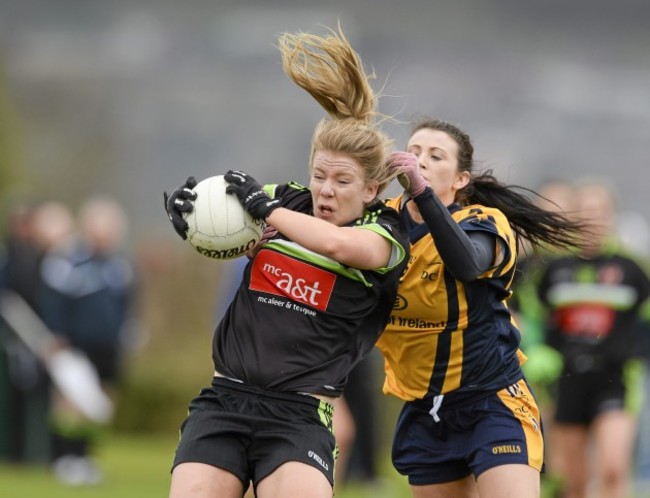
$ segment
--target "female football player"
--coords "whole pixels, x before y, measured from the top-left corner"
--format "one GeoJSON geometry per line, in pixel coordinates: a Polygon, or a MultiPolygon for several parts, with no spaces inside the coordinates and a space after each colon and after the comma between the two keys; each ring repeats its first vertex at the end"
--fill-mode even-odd
{"type": "MultiPolygon", "coordinates": [[[[188,418],[184,421],[172,471],[171,497],[241,497],[252,480],[257,497],[332,497],[336,446],[332,430],[333,401],[342,394],[349,371],[370,351],[385,325],[396,297],[398,281],[408,259],[408,243],[396,213],[376,198],[392,178],[386,159],[390,142],[376,125],[376,100],[359,58],[340,29],[323,37],[304,33],[280,35],[279,45],[286,74],[320,103],[330,117],[319,122],[312,139],[309,188],[294,183],[262,186],[244,171],[227,171],[228,189],[252,216],[274,227],[279,233],[256,249],[246,267],[240,287],[215,331],[213,342],[214,377],[211,386],[204,389],[190,404],[188,418]]],[[[194,180],[190,180],[166,198],[166,209],[176,230],[183,236],[187,227],[181,215],[192,207],[194,180]]]]}
{"type": "Polygon", "coordinates": [[[395,469],[408,476],[414,498],[465,497],[539,497],[543,458],[543,437],[539,410],[523,376],[520,363],[524,358],[518,348],[520,337],[506,304],[515,268],[517,237],[522,236],[534,243],[573,244],[578,227],[561,215],[539,209],[523,191],[499,183],[489,171],[479,175],[472,174],[473,150],[469,137],[454,125],[436,120],[426,120],[417,125],[409,138],[406,152],[394,152],[389,163],[407,192],[386,203],[398,210],[409,231],[412,255],[400,285],[397,302],[378,345],[385,358],[385,393],[405,400],[395,431],[392,456],[395,469]]]}
{"type": "Polygon", "coordinates": [[[643,334],[647,332],[641,324],[643,307],[650,296],[650,280],[642,267],[616,238],[617,202],[611,187],[599,180],[585,180],[574,187],[575,216],[591,227],[590,236],[579,253],[560,254],[546,264],[537,281],[537,291],[545,310],[545,343],[561,354],[563,371],[557,380],[551,452],[566,498],[587,497],[592,484],[599,491],[594,495],[612,498],[629,497],[629,484],[635,444],[634,440],[639,406],[643,334]]]}

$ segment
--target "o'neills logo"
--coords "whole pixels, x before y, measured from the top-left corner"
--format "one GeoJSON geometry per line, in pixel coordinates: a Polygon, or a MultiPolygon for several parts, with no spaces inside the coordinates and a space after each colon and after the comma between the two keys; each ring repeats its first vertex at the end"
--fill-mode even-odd
{"type": "Polygon", "coordinates": [[[330,299],[336,278],[334,274],[311,265],[268,250],[261,250],[257,255],[251,273],[250,289],[288,298],[320,310],[325,310],[330,299]]]}
{"type": "Polygon", "coordinates": [[[205,256],[215,259],[231,259],[242,255],[254,247],[257,243],[255,239],[252,239],[245,244],[235,247],[219,250],[202,247],[198,246],[194,246],[197,252],[205,256]]]}
{"type": "Polygon", "coordinates": [[[518,445],[504,445],[500,446],[496,446],[492,448],[492,453],[496,455],[499,454],[511,454],[513,453],[518,454],[522,452],[521,447],[518,445]]]}

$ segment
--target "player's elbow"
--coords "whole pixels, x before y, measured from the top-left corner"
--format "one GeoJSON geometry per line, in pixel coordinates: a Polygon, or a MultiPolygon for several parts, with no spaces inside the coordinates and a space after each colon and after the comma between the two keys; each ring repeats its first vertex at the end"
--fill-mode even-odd
{"type": "Polygon", "coordinates": [[[464,266],[457,268],[452,269],[448,268],[449,271],[455,279],[463,283],[468,283],[473,281],[477,279],[482,273],[481,269],[474,266],[468,265],[464,265],[464,266]]]}
{"type": "Polygon", "coordinates": [[[344,237],[331,236],[324,241],[321,247],[321,254],[338,262],[343,262],[349,258],[350,250],[350,245],[344,237]]]}

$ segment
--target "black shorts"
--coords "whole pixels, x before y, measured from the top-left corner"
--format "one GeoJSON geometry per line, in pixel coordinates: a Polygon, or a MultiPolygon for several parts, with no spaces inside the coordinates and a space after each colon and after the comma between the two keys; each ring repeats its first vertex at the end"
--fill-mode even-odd
{"type": "Polygon", "coordinates": [[[560,423],[589,425],[596,416],[607,411],[624,409],[626,401],[626,388],[623,378],[622,367],[608,370],[594,371],[576,374],[564,374],[558,379],[557,388],[555,421],[560,423]]]}
{"type": "Polygon", "coordinates": [[[215,376],[211,387],[202,389],[199,395],[190,403],[189,414],[181,426],[181,438],[174,457],[173,467],[186,462],[203,463],[224,469],[238,477],[246,488],[251,480],[255,485],[284,463],[294,461],[305,463],[321,471],[333,486],[334,482],[334,466],[337,450],[332,428],[333,406],[314,397],[295,393],[284,393],[265,390],[215,376]]]}

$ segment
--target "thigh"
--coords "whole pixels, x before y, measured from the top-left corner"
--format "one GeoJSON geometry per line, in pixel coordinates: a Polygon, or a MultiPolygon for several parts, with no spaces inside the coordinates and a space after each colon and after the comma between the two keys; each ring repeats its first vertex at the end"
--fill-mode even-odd
{"type": "Polygon", "coordinates": [[[631,462],[633,450],[635,429],[635,422],[633,417],[623,410],[614,410],[598,415],[594,421],[592,428],[595,445],[597,466],[602,469],[616,469],[623,471],[631,466],[631,462]]]}
{"type": "Polygon", "coordinates": [[[332,498],[333,494],[333,488],[326,476],[322,472],[311,466],[300,462],[287,462],[279,467],[257,484],[256,491],[257,498],[303,498],[307,496],[311,498],[332,498]]]}
{"type": "Polygon", "coordinates": [[[413,498],[479,498],[479,491],[475,480],[473,476],[470,476],[456,481],[438,484],[424,485],[412,485],[410,487],[413,498]]]}
{"type": "Polygon", "coordinates": [[[514,464],[495,467],[486,471],[478,477],[477,482],[479,493],[481,498],[504,498],[508,497],[527,498],[539,498],[541,493],[540,486],[540,472],[536,469],[527,465],[514,464]]]}
{"type": "Polygon", "coordinates": [[[553,454],[552,459],[556,470],[561,474],[567,476],[585,476],[587,467],[587,449],[589,438],[589,433],[586,426],[575,424],[568,424],[556,423],[553,428],[550,448],[553,454]]]}
{"type": "Polygon", "coordinates": [[[172,473],[172,477],[169,498],[212,498],[216,496],[224,498],[242,498],[244,491],[244,487],[240,479],[234,475],[222,469],[205,464],[199,463],[184,463],[176,466],[172,473]]]}

